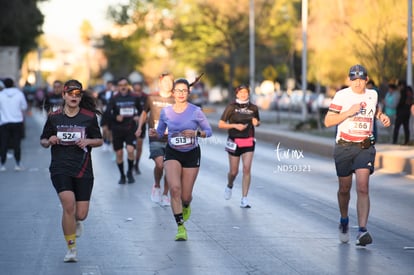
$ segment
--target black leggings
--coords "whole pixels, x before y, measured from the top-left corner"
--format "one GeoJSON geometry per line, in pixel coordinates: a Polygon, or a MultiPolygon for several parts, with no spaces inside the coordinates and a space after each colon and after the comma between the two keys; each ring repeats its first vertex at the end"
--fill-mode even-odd
{"type": "Polygon", "coordinates": [[[403,125],[404,133],[404,144],[408,144],[410,137],[409,122],[410,118],[410,114],[409,112],[406,114],[400,114],[396,116],[395,124],[393,134],[393,144],[396,144],[398,141],[399,130],[401,125],[403,125]]]}
{"type": "Polygon", "coordinates": [[[8,123],[0,126],[0,148],[1,164],[4,164],[6,162],[7,152],[9,148],[14,150],[14,157],[17,163],[19,163],[21,159],[21,141],[23,137],[24,126],[23,121],[19,123],[8,123]]]}

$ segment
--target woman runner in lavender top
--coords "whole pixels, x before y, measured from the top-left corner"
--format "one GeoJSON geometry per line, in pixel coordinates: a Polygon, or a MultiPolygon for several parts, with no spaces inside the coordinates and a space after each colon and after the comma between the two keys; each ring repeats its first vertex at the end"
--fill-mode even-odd
{"type": "Polygon", "coordinates": [[[192,200],[192,190],[199,171],[201,154],[198,139],[212,136],[212,129],[200,107],[194,105],[188,102],[188,98],[189,90],[192,85],[185,79],[179,79],[174,82],[173,91],[173,96],[176,102],[171,106],[165,107],[161,112],[160,118],[157,129],[149,128],[149,136],[152,137],[162,136],[167,129],[168,133],[168,141],[164,158],[164,166],[171,197],[171,206],[178,228],[175,241],[187,241],[187,233],[183,223],[188,220],[191,213],[190,204],[192,200]]]}
{"type": "Polygon", "coordinates": [[[201,129],[200,134],[203,130],[207,137],[212,136],[212,131],[208,121],[205,115],[199,107],[188,102],[188,105],[182,113],[177,113],[172,106],[167,107],[162,110],[159,123],[157,130],[157,133],[161,136],[168,126],[168,144],[171,148],[181,152],[187,152],[196,148],[199,146],[198,142],[197,129],[201,129]]]}

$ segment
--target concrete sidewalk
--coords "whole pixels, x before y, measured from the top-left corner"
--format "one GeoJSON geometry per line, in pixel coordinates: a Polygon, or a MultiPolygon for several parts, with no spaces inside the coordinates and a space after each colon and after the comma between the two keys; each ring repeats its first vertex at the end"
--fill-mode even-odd
{"type": "MultiPolygon", "coordinates": [[[[283,112],[260,110],[261,126],[256,128],[256,139],[277,144],[286,148],[299,149],[309,153],[316,154],[325,157],[332,157],[334,142],[334,127],[324,129],[327,133],[328,137],[318,136],[312,133],[307,133],[303,131],[295,131],[293,125],[288,123],[300,119],[300,114],[296,113],[283,112]]],[[[375,169],[381,169],[385,172],[390,173],[414,176],[414,147],[412,146],[385,144],[378,143],[376,146],[377,151],[375,165],[375,169]]],[[[225,132],[217,127],[220,118],[225,106],[208,106],[203,108],[207,116],[214,131],[225,132]]],[[[384,128],[379,127],[379,131],[385,131],[384,128]]]]}

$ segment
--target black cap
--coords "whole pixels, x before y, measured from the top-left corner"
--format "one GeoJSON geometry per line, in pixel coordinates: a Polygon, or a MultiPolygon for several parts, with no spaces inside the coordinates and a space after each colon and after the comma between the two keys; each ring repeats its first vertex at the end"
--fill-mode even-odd
{"type": "Polygon", "coordinates": [[[349,77],[351,81],[355,80],[356,79],[360,79],[367,80],[368,74],[366,69],[361,65],[357,64],[357,65],[352,66],[349,71],[349,77]]]}

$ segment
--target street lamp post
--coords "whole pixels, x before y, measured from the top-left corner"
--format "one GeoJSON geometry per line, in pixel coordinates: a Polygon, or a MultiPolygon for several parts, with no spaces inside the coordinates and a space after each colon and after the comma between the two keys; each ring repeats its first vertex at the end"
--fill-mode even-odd
{"type": "Polygon", "coordinates": [[[42,47],[38,47],[37,50],[37,59],[38,66],[36,72],[36,76],[35,83],[36,81],[36,86],[39,87],[43,84],[43,82],[41,74],[41,65],[42,55],[44,51],[47,48],[42,47]]]}
{"type": "Polygon", "coordinates": [[[408,13],[407,32],[407,80],[407,85],[412,86],[412,0],[408,0],[408,13]]]}
{"type": "Polygon", "coordinates": [[[308,11],[308,0],[302,0],[302,11],[301,9],[302,15],[302,39],[303,43],[302,56],[302,78],[301,76],[302,82],[303,99],[302,114],[302,119],[305,120],[307,115],[306,103],[307,81],[307,33],[308,11]]]}
{"type": "Polygon", "coordinates": [[[255,15],[254,4],[254,0],[250,0],[250,7],[249,12],[250,10],[249,19],[249,55],[250,61],[249,59],[250,65],[249,71],[250,73],[250,87],[252,92],[254,93],[255,91],[255,15]]]}

